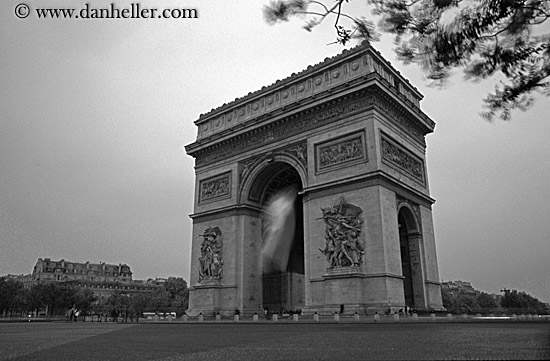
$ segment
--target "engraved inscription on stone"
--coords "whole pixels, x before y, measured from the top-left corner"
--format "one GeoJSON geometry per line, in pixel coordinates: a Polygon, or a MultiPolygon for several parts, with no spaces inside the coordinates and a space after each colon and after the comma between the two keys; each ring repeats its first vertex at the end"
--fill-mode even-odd
{"type": "Polygon", "coordinates": [[[224,197],[229,197],[231,189],[231,172],[205,180],[200,182],[200,202],[211,200],[224,197]]]}
{"type": "Polygon", "coordinates": [[[338,140],[317,146],[318,170],[323,170],[336,165],[360,159],[365,159],[365,148],[362,134],[354,134],[338,140]]]}
{"type": "Polygon", "coordinates": [[[404,149],[393,142],[383,137],[381,139],[382,156],[383,160],[387,161],[392,164],[397,166],[417,179],[424,183],[424,170],[422,162],[404,149]]]}

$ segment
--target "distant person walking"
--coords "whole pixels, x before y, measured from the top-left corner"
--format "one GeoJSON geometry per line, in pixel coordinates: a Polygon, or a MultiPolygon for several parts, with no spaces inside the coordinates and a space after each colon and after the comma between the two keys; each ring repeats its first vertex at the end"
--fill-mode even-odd
{"type": "Polygon", "coordinates": [[[76,309],[74,305],[72,305],[74,306],[70,308],[68,312],[69,320],[71,323],[75,318],[75,314],[77,310],[76,309]]]}

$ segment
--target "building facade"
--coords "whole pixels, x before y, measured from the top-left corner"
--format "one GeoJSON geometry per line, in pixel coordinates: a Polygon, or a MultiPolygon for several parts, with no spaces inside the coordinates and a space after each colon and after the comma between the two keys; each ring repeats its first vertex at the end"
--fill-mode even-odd
{"type": "Polygon", "coordinates": [[[39,281],[88,281],[111,282],[117,282],[128,283],[132,281],[132,273],[129,266],[125,264],[121,264],[115,265],[102,262],[96,264],[88,262],[83,263],[71,262],[62,259],[58,261],[51,260],[50,258],[39,258],[33,269],[32,275],[34,280],[39,281]]]}
{"type": "Polygon", "coordinates": [[[441,285],[442,289],[446,289],[449,293],[458,294],[463,294],[473,296],[477,295],[478,291],[476,291],[469,281],[455,281],[449,280],[451,281],[443,281],[441,285]]]}
{"type": "Polygon", "coordinates": [[[109,298],[110,295],[116,292],[130,294],[151,292],[157,289],[159,285],[159,280],[133,280],[130,266],[123,264],[108,264],[104,262],[94,263],[86,262],[82,263],[67,261],[63,259],[57,261],[49,258],[39,258],[33,268],[32,273],[18,276],[15,279],[23,284],[25,288],[31,288],[35,285],[54,282],[74,285],[78,287],[91,290],[97,298],[97,303],[101,303],[109,298]]]}

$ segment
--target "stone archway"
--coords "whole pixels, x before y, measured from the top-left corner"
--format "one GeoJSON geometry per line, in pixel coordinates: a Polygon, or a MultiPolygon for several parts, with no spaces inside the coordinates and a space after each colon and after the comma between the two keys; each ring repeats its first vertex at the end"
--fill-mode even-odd
{"type": "Polygon", "coordinates": [[[422,236],[414,211],[409,204],[405,203],[398,208],[398,220],[401,260],[401,265],[403,277],[403,288],[405,305],[412,308],[423,309],[426,307],[424,293],[421,248],[420,244],[422,236]]]}
{"type": "Polygon", "coordinates": [[[420,108],[421,94],[374,49],[367,42],[359,46],[201,115],[197,121],[197,140],[186,146],[187,153],[195,158],[195,185],[188,315],[234,314],[253,315],[266,306],[273,311],[302,309],[305,314],[372,313],[411,305],[419,309],[442,309],[432,216],[432,203],[427,180],[425,135],[433,131],[435,124],[420,108]],[[286,263],[278,272],[264,271],[262,249],[265,236],[265,209],[274,195],[288,187],[299,190],[296,198],[292,242],[281,254],[286,263]],[[350,262],[334,261],[349,256],[348,250],[355,252],[350,262]],[[343,210],[345,204],[358,211],[351,214],[343,210]],[[278,278],[277,285],[268,280],[278,278]],[[355,241],[362,247],[352,247],[355,241]]]}
{"type": "Polygon", "coordinates": [[[297,170],[289,164],[281,161],[264,163],[254,177],[248,195],[249,200],[257,201],[262,206],[262,230],[261,234],[262,254],[262,308],[272,312],[284,312],[301,310],[304,305],[304,224],[302,197],[299,193],[303,188],[301,177],[297,170]]]}

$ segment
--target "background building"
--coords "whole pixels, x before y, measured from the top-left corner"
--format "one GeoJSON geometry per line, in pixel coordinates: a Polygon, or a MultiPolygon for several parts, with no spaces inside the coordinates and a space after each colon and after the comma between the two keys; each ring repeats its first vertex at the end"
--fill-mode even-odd
{"type": "Polygon", "coordinates": [[[470,282],[457,280],[459,281],[443,281],[441,284],[441,288],[449,291],[455,294],[459,294],[476,295],[478,291],[476,291],[470,282]]]}
{"type": "Polygon", "coordinates": [[[59,261],[54,261],[49,258],[39,258],[32,272],[33,280],[40,281],[89,281],[112,282],[122,282],[127,283],[132,281],[132,273],[129,266],[125,264],[120,264],[116,265],[103,262],[97,264],[93,264],[89,262],[82,263],[70,262],[63,259],[59,261]]]}
{"type": "Polygon", "coordinates": [[[108,264],[104,262],[94,263],[86,262],[82,263],[67,261],[63,259],[57,261],[49,258],[39,258],[30,274],[15,276],[10,276],[22,283],[24,287],[29,289],[38,284],[51,282],[62,283],[70,283],[79,287],[90,289],[97,298],[97,302],[101,303],[110,297],[110,295],[116,292],[122,292],[127,294],[142,293],[148,293],[158,288],[160,280],[133,280],[130,266],[126,264],[108,264]]]}

